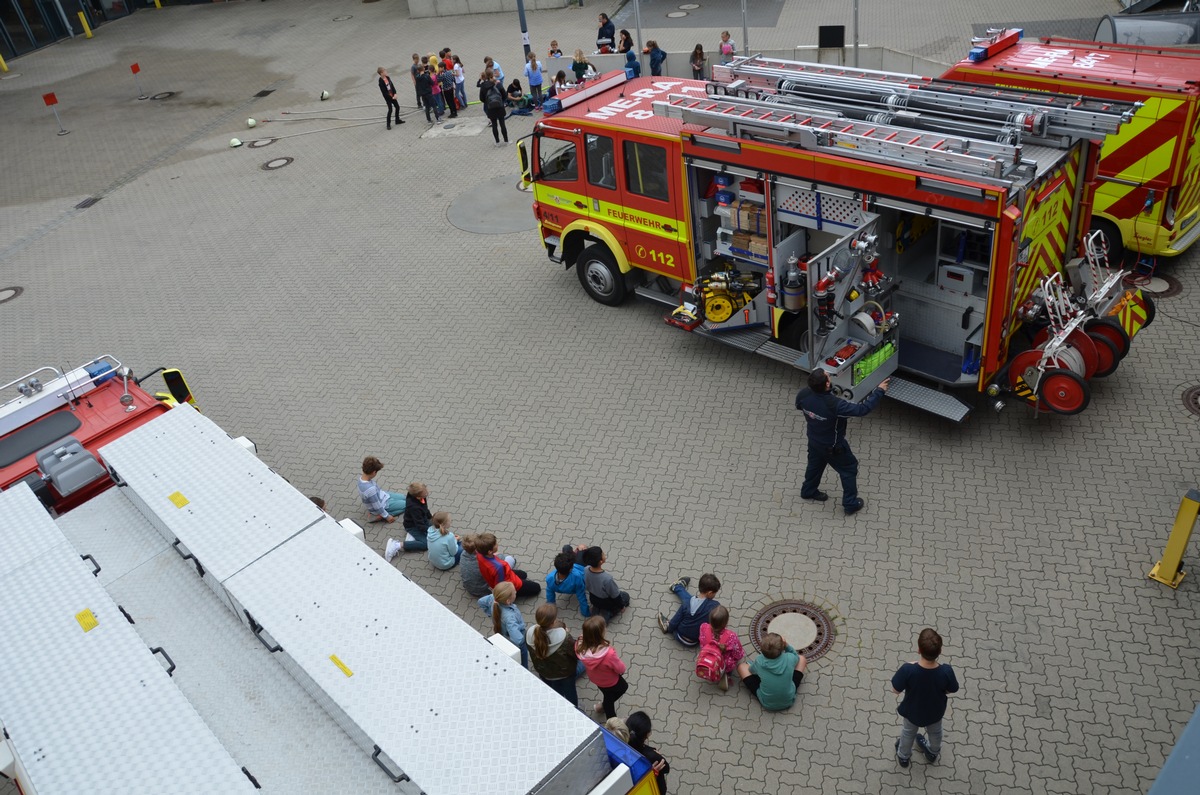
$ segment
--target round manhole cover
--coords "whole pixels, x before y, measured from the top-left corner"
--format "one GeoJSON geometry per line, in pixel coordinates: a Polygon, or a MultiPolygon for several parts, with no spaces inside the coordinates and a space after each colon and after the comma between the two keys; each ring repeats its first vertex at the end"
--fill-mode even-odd
{"type": "Polygon", "coordinates": [[[1156,298],[1171,298],[1183,292],[1183,285],[1176,277],[1168,275],[1151,275],[1145,283],[1139,285],[1143,292],[1148,292],[1156,298]]]}
{"type": "Polygon", "coordinates": [[[530,196],[519,191],[520,177],[514,175],[498,177],[467,190],[451,201],[447,211],[447,216],[450,223],[463,231],[487,235],[529,231],[536,228],[537,222],[532,209],[530,196]]]}
{"type": "Polygon", "coordinates": [[[684,11],[674,11],[666,14],[665,16],[668,18],[680,18],[688,16],[688,12],[684,11]]]}
{"type": "Polygon", "coordinates": [[[23,288],[18,286],[12,286],[0,288],[0,304],[10,301],[20,296],[23,292],[23,288]]]}
{"type": "Polygon", "coordinates": [[[264,170],[276,170],[287,166],[294,162],[294,158],[290,157],[280,157],[262,164],[261,168],[264,170]]]}
{"type": "Polygon", "coordinates": [[[247,144],[249,148],[262,148],[273,144],[278,139],[272,138],[267,138],[265,139],[258,139],[251,141],[247,144]]]}
{"type": "Polygon", "coordinates": [[[352,19],[352,15],[343,15],[334,17],[332,21],[344,21],[352,19]]]}
{"type": "Polygon", "coordinates": [[[176,92],[172,91],[166,91],[151,96],[150,99],[155,101],[168,99],[176,95],[176,92]]]}
{"type": "Polygon", "coordinates": [[[694,10],[700,8],[700,4],[692,4],[683,4],[678,6],[679,9],[687,11],[694,10]]]}
{"type": "Polygon", "coordinates": [[[751,641],[755,648],[761,650],[761,638],[771,631],[780,635],[811,662],[828,653],[836,637],[836,631],[832,620],[822,608],[806,601],[790,599],[776,602],[764,607],[754,616],[751,626],[751,641]]]}
{"type": "Polygon", "coordinates": [[[1195,386],[1187,389],[1183,394],[1183,401],[1186,408],[1193,414],[1200,415],[1200,386],[1195,386]]]}

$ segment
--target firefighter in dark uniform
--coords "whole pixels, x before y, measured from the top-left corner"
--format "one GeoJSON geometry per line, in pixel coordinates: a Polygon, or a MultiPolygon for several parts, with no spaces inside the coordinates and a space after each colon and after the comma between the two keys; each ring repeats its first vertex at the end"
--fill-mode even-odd
{"type": "Polygon", "coordinates": [[[809,373],[808,385],[797,394],[795,406],[804,413],[807,422],[808,458],[804,481],[801,488],[801,497],[806,500],[827,501],[829,495],[818,488],[826,466],[832,466],[841,478],[843,490],[843,507],[847,516],[853,514],[864,508],[865,502],[858,497],[857,486],[858,462],[851,449],[846,436],[847,418],[866,416],[876,407],[887,390],[890,379],[886,379],[860,403],[852,403],[835,397],[831,392],[832,385],[826,372],[818,368],[809,373]]]}

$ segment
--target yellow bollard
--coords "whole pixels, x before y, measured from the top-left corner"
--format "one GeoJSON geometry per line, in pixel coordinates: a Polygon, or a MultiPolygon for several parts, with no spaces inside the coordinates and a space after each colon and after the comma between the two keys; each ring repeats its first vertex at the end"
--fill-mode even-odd
{"type": "Polygon", "coordinates": [[[156,8],[161,10],[162,6],[161,5],[160,0],[154,0],[154,5],[155,3],[156,8]]]}
{"type": "Polygon", "coordinates": [[[81,11],[77,13],[85,33],[85,38],[91,39],[94,36],[91,29],[87,22],[84,12],[81,11]]]}
{"type": "Polygon", "coordinates": [[[1185,574],[1182,568],[1182,559],[1198,516],[1200,512],[1200,490],[1191,489],[1181,501],[1177,516],[1166,546],[1162,559],[1153,567],[1148,577],[1177,589],[1185,574]]]}
{"type": "Polygon", "coordinates": [[[0,72],[8,72],[9,70],[5,61],[1,55],[0,57],[0,72]]]}

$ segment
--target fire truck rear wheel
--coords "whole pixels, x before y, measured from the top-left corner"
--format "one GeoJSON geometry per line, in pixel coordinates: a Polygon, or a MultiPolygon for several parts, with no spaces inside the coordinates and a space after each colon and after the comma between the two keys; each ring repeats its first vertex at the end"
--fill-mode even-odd
{"type": "Polygon", "coordinates": [[[625,280],[612,255],[604,245],[593,244],[582,251],[577,261],[576,268],[578,277],[584,289],[593,300],[609,306],[616,306],[623,302],[627,293],[625,280]]]}
{"type": "Polygon", "coordinates": [[[1072,370],[1062,369],[1052,369],[1046,371],[1041,380],[1038,390],[1040,401],[1055,413],[1066,415],[1075,415],[1085,410],[1090,402],[1090,388],[1082,376],[1072,370]]]}
{"type": "Polygon", "coordinates": [[[1111,318],[1098,318],[1087,322],[1084,327],[1086,333],[1093,338],[1100,336],[1109,340],[1117,351],[1118,359],[1123,359],[1130,349],[1130,338],[1119,322],[1111,318]]]}
{"type": "Polygon", "coordinates": [[[1104,378],[1113,373],[1117,368],[1121,360],[1116,344],[1106,336],[1089,331],[1088,335],[1091,339],[1096,349],[1098,361],[1094,374],[1095,378],[1104,378]]]}
{"type": "Polygon", "coordinates": [[[1100,231],[1107,245],[1108,266],[1113,268],[1120,267],[1124,260],[1125,252],[1121,234],[1116,225],[1105,219],[1093,217],[1091,227],[1092,231],[1100,231]]]}
{"type": "Polygon", "coordinates": [[[1141,299],[1144,307],[1146,318],[1141,328],[1147,328],[1154,320],[1156,316],[1156,308],[1154,300],[1148,295],[1143,292],[1141,299]]]}

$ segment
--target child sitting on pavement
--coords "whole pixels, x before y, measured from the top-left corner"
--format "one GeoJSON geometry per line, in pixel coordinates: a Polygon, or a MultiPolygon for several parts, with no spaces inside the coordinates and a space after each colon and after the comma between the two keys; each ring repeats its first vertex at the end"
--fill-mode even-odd
{"type": "Polygon", "coordinates": [[[476,537],[473,533],[461,538],[462,547],[464,554],[460,561],[459,567],[464,589],[473,597],[482,597],[489,593],[490,589],[481,572],[476,554],[476,537]]]}
{"type": "Polygon", "coordinates": [[[443,510],[432,515],[431,524],[427,531],[428,555],[431,565],[440,570],[448,570],[459,564],[463,551],[463,545],[458,537],[450,532],[451,520],[449,514],[443,510]]]}
{"type": "Polygon", "coordinates": [[[681,643],[687,646],[698,646],[700,639],[699,635],[701,626],[708,622],[711,611],[721,605],[714,599],[721,586],[720,580],[713,574],[707,573],[699,578],[699,594],[693,597],[687,589],[691,581],[690,577],[680,577],[669,589],[680,600],[681,605],[670,620],[663,614],[658,615],[658,623],[664,634],[672,634],[681,643]]]}
{"type": "Polygon", "coordinates": [[[556,594],[572,595],[576,596],[581,614],[584,618],[590,617],[591,613],[589,607],[585,582],[585,566],[576,563],[576,554],[568,547],[554,558],[553,565],[554,569],[546,576],[546,601],[550,604],[556,604],[556,594]]]}
{"type": "Polygon", "coordinates": [[[520,611],[515,605],[517,590],[512,583],[504,581],[494,587],[491,594],[481,597],[477,602],[480,608],[491,615],[493,632],[502,635],[520,649],[522,667],[528,667],[528,647],[526,641],[526,625],[520,611]]]}
{"type": "Polygon", "coordinates": [[[593,546],[584,551],[584,562],[587,566],[585,573],[586,590],[591,599],[591,605],[598,614],[604,617],[607,623],[623,612],[630,603],[629,594],[619,589],[612,576],[602,568],[608,558],[601,547],[593,546]]]}
{"type": "Polygon", "coordinates": [[[800,654],[778,634],[768,632],[761,640],[761,655],[750,664],[742,662],[737,665],[737,672],[743,683],[766,711],[779,711],[791,708],[796,698],[797,690],[803,679],[807,666],[806,658],[800,654]]]}
{"type": "Polygon", "coordinates": [[[736,632],[728,628],[729,612],[724,606],[717,605],[709,614],[709,622],[701,625],[699,632],[700,655],[704,656],[706,652],[715,652],[721,661],[719,671],[720,678],[717,683],[721,690],[728,690],[733,672],[745,656],[744,650],[736,632]]]}
{"type": "Polygon", "coordinates": [[[498,544],[496,537],[490,533],[481,533],[475,538],[476,555],[481,575],[492,589],[502,581],[511,582],[517,590],[517,597],[536,596],[541,592],[540,585],[529,580],[526,572],[512,568],[516,560],[509,557],[500,558],[496,555],[498,544]]]}

